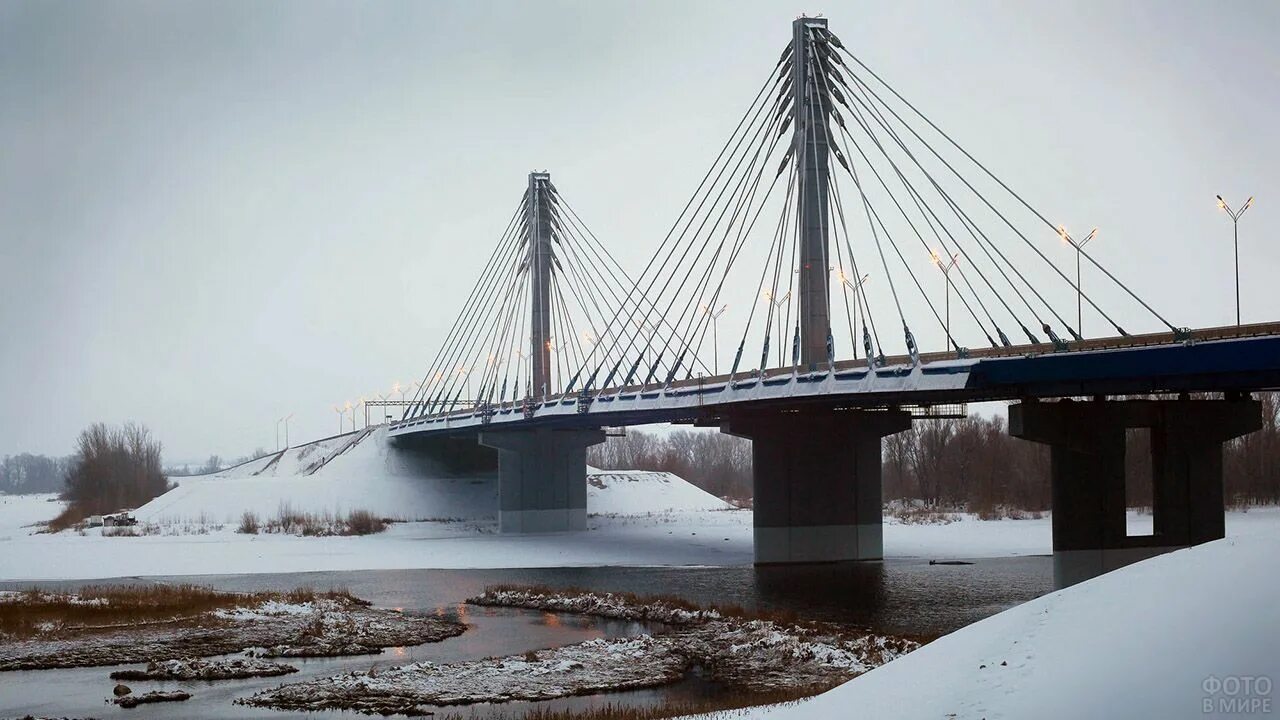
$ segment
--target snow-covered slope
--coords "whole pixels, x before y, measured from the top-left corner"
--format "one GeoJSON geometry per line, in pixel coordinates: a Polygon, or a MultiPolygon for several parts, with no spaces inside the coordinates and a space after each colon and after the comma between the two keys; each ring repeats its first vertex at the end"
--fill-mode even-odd
{"type": "Polygon", "coordinates": [[[627,470],[608,471],[588,468],[588,513],[605,515],[609,514],[628,515],[658,512],[733,509],[732,505],[712,495],[671,473],[627,470]]]}
{"type": "Polygon", "coordinates": [[[274,516],[283,505],[300,512],[342,514],[355,509],[368,510],[379,516],[406,521],[451,518],[482,518],[495,515],[497,482],[491,477],[460,478],[434,473],[422,459],[392,450],[383,428],[343,435],[300,446],[213,475],[176,479],[178,487],[136,510],[138,520],[165,523],[203,521],[215,523],[235,523],[246,510],[264,517],[274,516]]]}
{"type": "MultiPolygon", "coordinates": [[[[1273,522],[1240,524],[1243,531],[1214,542],[1150,559],[1020,605],[960,630],[809,701],[792,706],[753,710],[748,715],[781,720],[845,717],[853,708],[858,716],[872,718],[1196,718],[1262,714],[1256,705],[1251,713],[1233,712],[1231,702],[1260,699],[1274,704],[1273,683],[1280,678],[1280,577],[1274,571],[1275,558],[1280,554],[1280,533],[1273,522]],[[1244,678],[1264,678],[1250,694],[1244,678]]],[[[1274,516],[1274,511],[1261,511],[1254,514],[1274,516]]]]}
{"type": "MultiPolygon", "coordinates": [[[[418,455],[396,451],[389,443],[384,427],[326,439],[273,454],[212,475],[175,479],[179,486],[137,510],[136,516],[143,521],[166,523],[235,523],[246,510],[264,517],[274,516],[284,504],[299,512],[342,514],[355,509],[369,510],[378,516],[410,521],[433,519],[484,519],[496,517],[498,485],[496,476],[453,477],[434,471],[430,461],[418,455]]],[[[670,473],[592,470],[588,478],[588,513],[637,515],[684,510],[728,509],[729,505],[670,473]]]]}

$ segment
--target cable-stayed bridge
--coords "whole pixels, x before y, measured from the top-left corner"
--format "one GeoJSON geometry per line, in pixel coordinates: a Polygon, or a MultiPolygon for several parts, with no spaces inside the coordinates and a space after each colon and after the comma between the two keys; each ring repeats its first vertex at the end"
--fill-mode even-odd
{"type": "Polygon", "coordinates": [[[1280,323],[1191,330],[1177,325],[969,152],[846,47],[821,18],[799,18],[783,51],[689,200],[638,274],[630,276],[543,171],[532,173],[504,232],[409,408],[389,431],[402,442],[472,437],[500,452],[503,531],[574,529],[585,526],[584,448],[603,439],[602,427],[667,421],[711,425],[754,439],[756,554],[760,562],[880,558],[880,440],[910,425],[915,407],[1011,399],[1010,432],[1053,445],[1056,554],[1096,569],[1148,553],[1222,536],[1221,442],[1257,428],[1260,413],[1249,392],[1280,387],[1280,323]],[[1142,540],[1124,536],[1124,436],[1134,426],[1152,428],[1156,535],[1142,540]],[[728,298],[751,298],[741,322],[719,324],[728,298]],[[1049,254],[1065,245],[1075,254],[1076,272],[1065,271],[1049,254]],[[1170,394],[1163,400],[1109,399],[1138,394],[1170,394]],[[1131,332],[1116,320],[1122,316],[1144,324],[1131,332]],[[1038,402],[1083,396],[1084,402],[1038,402]],[[1083,287],[1081,265],[1095,285],[1083,287]]]}

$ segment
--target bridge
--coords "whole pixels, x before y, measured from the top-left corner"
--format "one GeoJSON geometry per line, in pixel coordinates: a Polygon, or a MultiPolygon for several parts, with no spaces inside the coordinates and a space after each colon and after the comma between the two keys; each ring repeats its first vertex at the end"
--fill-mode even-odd
{"type": "Polygon", "coordinates": [[[1069,582],[1157,552],[1224,537],[1221,443],[1260,428],[1260,408],[1250,393],[1280,387],[1280,323],[1196,329],[1174,325],[1063,228],[1052,222],[848,49],[821,18],[798,18],[785,48],[691,197],[638,276],[629,275],[544,172],[532,172],[505,229],[414,397],[388,431],[397,443],[497,450],[500,482],[500,525],[503,533],[586,529],[585,454],[607,427],[670,422],[714,427],[753,440],[755,555],[760,564],[881,558],[881,439],[906,429],[932,406],[987,401],[1010,401],[1010,433],[1052,447],[1054,550],[1062,581],[1069,582]],[[1124,433],[1133,427],[1151,428],[1155,534],[1128,538],[1124,521],[1124,433]],[[732,297],[747,307],[722,371],[719,321],[732,297]],[[1066,248],[1075,256],[1075,273],[1066,272],[1048,253],[1066,248]],[[1115,320],[1123,312],[1153,328],[1132,334],[1115,320]],[[941,278],[942,302],[925,287],[941,278]],[[1099,332],[1083,331],[1086,309],[1099,332]],[[1082,264],[1098,285],[1084,288],[1082,264]],[[923,351],[918,336],[939,349],[923,351]]]}

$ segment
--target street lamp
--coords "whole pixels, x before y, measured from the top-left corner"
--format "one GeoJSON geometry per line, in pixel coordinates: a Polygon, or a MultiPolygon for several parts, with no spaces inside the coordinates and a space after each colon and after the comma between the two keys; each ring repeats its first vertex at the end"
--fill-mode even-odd
{"type": "Polygon", "coordinates": [[[347,401],[344,406],[344,410],[351,415],[352,428],[353,428],[352,432],[354,432],[356,428],[355,413],[355,407],[351,401],[347,401]]]}
{"type": "MultiPolygon", "coordinates": [[[[650,358],[649,350],[656,332],[656,327],[645,318],[636,318],[633,321],[637,329],[637,334],[644,337],[644,344],[639,349],[640,361],[645,368],[650,368],[649,362],[650,358]]],[[[646,370],[644,376],[647,381],[649,370],[646,370]]]]}
{"type": "Polygon", "coordinates": [[[948,343],[953,343],[949,327],[949,292],[951,285],[949,273],[956,265],[959,257],[958,253],[953,254],[948,262],[943,262],[942,258],[938,255],[936,251],[930,250],[931,262],[939,268],[944,277],[944,316],[945,318],[944,327],[948,343]]]}
{"type": "MultiPolygon", "coordinates": [[[[855,326],[857,325],[859,316],[859,291],[869,279],[869,273],[864,273],[862,277],[855,282],[849,279],[842,269],[838,269],[837,276],[843,286],[847,288],[853,293],[854,301],[853,313],[855,326]]],[[[854,358],[857,359],[857,353],[858,339],[855,337],[851,339],[854,349],[854,358]]]]}
{"type": "Polygon", "coordinates": [[[727,310],[727,304],[723,305],[719,310],[713,312],[708,306],[704,304],[700,307],[704,314],[710,316],[713,326],[713,360],[714,368],[713,373],[718,376],[718,318],[727,310]]]}
{"type": "Polygon", "coordinates": [[[289,415],[282,419],[283,420],[285,431],[285,443],[284,447],[286,450],[290,447],[289,438],[289,423],[290,419],[294,416],[294,412],[289,415]]]}
{"type": "Polygon", "coordinates": [[[342,434],[344,426],[344,415],[345,411],[343,407],[336,405],[332,407],[338,415],[339,419],[339,434],[342,434]]]}
{"type": "Polygon", "coordinates": [[[465,378],[466,397],[468,402],[472,402],[471,397],[471,387],[470,378],[471,368],[465,368],[459,367],[456,372],[465,378]]]}
{"type": "Polygon", "coordinates": [[[1235,256],[1235,275],[1237,327],[1241,324],[1239,281],[1238,224],[1238,220],[1252,204],[1254,199],[1252,195],[1237,211],[1232,211],[1221,195],[1217,195],[1218,207],[1228,214],[1233,223],[1233,236],[1235,256]]]}
{"type": "Polygon", "coordinates": [[[783,295],[774,299],[774,294],[770,291],[763,292],[763,298],[772,305],[777,320],[778,330],[777,334],[778,340],[778,365],[780,368],[783,364],[783,352],[785,343],[783,337],[783,318],[776,310],[790,300],[792,292],[789,290],[783,295]]]}
{"type": "Polygon", "coordinates": [[[1064,226],[1059,225],[1058,230],[1059,234],[1065,242],[1072,246],[1076,251],[1077,280],[1076,284],[1077,294],[1077,332],[1083,337],[1082,318],[1081,260],[1082,249],[1086,244],[1096,237],[1099,228],[1094,227],[1082,241],[1075,241],[1066,230],[1064,226]]]}
{"type": "Polygon", "coordinates": [[[590,357],[591,369],[594,372],[596,368],[596,351],[600,338],[590,331],[583,331],[581,334],[582,340],[591,347],[591,353],[590,357]]]}

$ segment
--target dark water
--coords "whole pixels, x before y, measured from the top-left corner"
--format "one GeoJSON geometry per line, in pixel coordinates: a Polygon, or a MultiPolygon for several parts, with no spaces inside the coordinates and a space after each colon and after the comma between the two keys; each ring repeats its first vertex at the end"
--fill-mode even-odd
{"type": "MultiPolygon", "coordinates": [[[[791,567],[643,568],[602,567],[493,570],[389,570],[262,575],[190,576],[140,579],[124,578],[107,582],[192,582],[230,590],[249,590],[344,587],[379,606],[456,617],[471,626],[465,634],[442,642],[407,648],[392,648],[377,656],[308,659],[296,662],[301,672],[284,678],[285,682],[417,661],[450,662],[504,655],[581,642],[591,638],[631,636],[650,630],[646,626],[563,614],[471,607],[462,602],[491,584],[514,583],[679,596],[693,602],[794,612],[798,617],[831,621],[885,632],[931,637],[946,633],[1052,590],[1052,561],[1048,556],[974,560],[971,565],[935,565],[913,560],[791,567]]],[[[192,683],[134,683],[134,691],[183,687],[195,696],[189,702],[124,710],[104,702],[113,684],[107,677],[113,668],[0,673],[0,717],[34,715],[153,718],[170,717],[208,718],[295,717],[292,713],[269,712],[232,705],[232,700],[281,683],[280,678],[192,683]]],[[[653,705],[684,698],[713,696],[720,688],[693,676],[674,686],[537,703],[510,703],[440,709],[467,717],[518,716],[532,706],[577,709],[605,705],[653,705]]],[[[77,586],[75,582],[37,583],[49,588],[77,586]]],[[[0,583],[0,589],[19,589],[32,584],[0,583]]]]}

